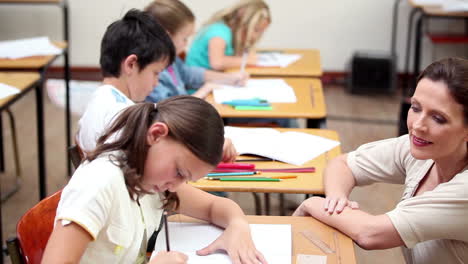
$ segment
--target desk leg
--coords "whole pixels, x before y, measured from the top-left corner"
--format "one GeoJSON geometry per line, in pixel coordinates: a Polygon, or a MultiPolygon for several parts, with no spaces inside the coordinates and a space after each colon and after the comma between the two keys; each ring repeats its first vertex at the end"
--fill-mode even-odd
{"type": "MultiPolygon", "coordinates": [[[[1,251],[0,260],[0,264],[3,264],[4,262],[4,256],[3,239],[3,233],[2,223],[3,225],[2,217],[2,213],[1,202],[0,205],[0,247],[1,251]]],[[[0,184],[0,198],[1,196],[1,182],[0,184]]]]}
{"type": "Polygon", "coordinates": [[[0,172],[4,172],[5,171],[4,154],[3,137],[3,125],[2,112],[0,112],[0,172]]]}
{"type": "Polygon", "coordinates": [[[264,197],[265,211],[265,215],[270,215],[270,194],[268,193],[264,193],[264,197]]]}
{"type": "Polygon", "coordinates": [[[285,195],[283,193],[279,193],[279,204],[280,216],[284,216],[286,214],[285,203],[285,195]]]}
{"type": "Polygon", "coordinates": [[[414,53],[413,76],[413,87],[416,87],[416,81],[419,74],[420,68],[420,63],[422,43],[422,22],[425,17],[424,13],[417,19],[416,23],[415,34],[415,46],[414,50],[415,54],[414,53]]]}
{"type": "Polygon", "coordinates": [[[414,17],[421,11],[417,8],[413,8],[411,11],[408,22],[408,28],[406,45],[405,62],[405,71],[406,75],[405,82],[402,86],[404,90],[404,95],[407,96],[410,94],[409,90],[411,90],[411,85],[409,79],[409,67],[411,51],[411,42],[413,34],[413,23],[414,17]]]}
{"type": "Polygon", "coordinates": [[[46,158],[45,147],[44,126],[43,91],[43,84],[44,80],[42,75],[41,79],[36,86],[36,103],[37,125],[37,133],[38,155],[39,183],[38,181],[39,187],[39,199],[41,200],[46,197],[47,192],[46,189],[46,163],[45,165],[46,158]]]}
{"type": "Polygon", "coordinates": [[[326,129],[327,125],[326,124],[326,119],[324,118],[320,119],[307,119],[307,128],[315,128],[326,129]]]}
{"type": "Polygon", "coordinates": [[[64,54],[65,63],[64,76],[66,89],[65,96],[65,103],[66,107],[65,109],[66,131],[66,139],[67,167],[67,171],[69,176],[71,176],[72,172],[71,159],[70,154],[67,149],[71,146],[71,125],[70,102],[70,89],[69,84],[70,80],[69,57],[69,52],[68,47],[64,54]]]}
{"type": "Polygon", "coordinates": [[[252,193],[253,197],[254,195],[255,207],[255,211],[256,215],[261,215],[262,213],[262,211],[260,199],[257,193],[253,192],[252,193]]]}

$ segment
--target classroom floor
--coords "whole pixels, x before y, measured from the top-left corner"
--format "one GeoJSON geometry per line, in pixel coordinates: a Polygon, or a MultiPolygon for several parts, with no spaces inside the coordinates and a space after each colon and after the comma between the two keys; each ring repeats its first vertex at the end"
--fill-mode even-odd
{"type": "MultiPolygon", "coordinates": [[[[328,128],[338,131],[341,139],[343,152],[347,152],[366,142],[396,136],[400,95],[365,95],[353,96],[346,93],[342,85],[324,85],[328,115],[328,128]]],[[[16,223],[23,213],[38,201],[37,172],[36,119],[34,93],[30,93],[10,107],[16,118],[19,143],[21,167],[23,176],[21,189],[2,205],[3,239],[14,235],[16,223]]],[[[65,162],[66,157],[64,132],[65,128],[64,122],[65,118],[64,111],[45,99],[46,133],[47,186],[49,195],[63,187],[67,181],[65,162]]],[[[378,184],[355,189],[350,197],[358,202],[363,209],[371,213],[383,213],[393,208],[400,198],[402,191],[401,186],[397,186],[385,184],[378,184]]],[[[355,246],[358,264],[379,263],[384,264],[405,263],[399,249],[371,251],[366,251],[355,246]]],[[[0,174],[2,193],[6,192],[14,184],[14,165],[13,161],[10,126],[6,114],[3,118],[6,171],[0,174]]],[[[239,203],[247,214],[254,214],[253,199],[251,194],[245,193],[231,193],[230,197],[239,203]]],[[[287,204],[293,208],[303,196],[287,196],[287,204]]],[[[271,214],[277,215],[279,211],[276,196],[272,194],[272,209],[271,214]]],[[[78,117],[74,116],[73,123],[75,132],[78,117]]],[[[287,213],[292,214],[292,209],[287,213]]]]}

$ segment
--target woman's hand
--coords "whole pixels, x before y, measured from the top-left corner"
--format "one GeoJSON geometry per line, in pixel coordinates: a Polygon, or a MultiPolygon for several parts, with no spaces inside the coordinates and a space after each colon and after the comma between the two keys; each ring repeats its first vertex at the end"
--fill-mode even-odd
{"type": "Polygon", "coordinates": [[[229,162],[234,162],[238,154],[230,138],[225,138],[223,149],[222,162],[231,163],[229,162]]]}
{"type": "Polygon", "coordinates": [[[330,195],[325,198],[324,206],[324,210],[331,214],[335,213],[339,214],[343,211],[345,207],[349,207],[352,209],[359,209],[359,205],[356,201],[352,201],[347,198],[348,197],[342,196],[336,196],[330,195]]]}
{"type": "Polygon", "coordinates": [[[159,251],[155,257],[148,263],[151,264],[186,264],[188,260],[188,256],[182,253],[174,251],[167,252],[165,251],[159,251]]]}
{"type": "Polygon", "coordinates": [[[229,224],[221,236],[216,239],[216,240],[206,247],[197,251],[197,255],[203,256],[211,254],[218,250],[225,250],[234,264],[267,264],[267,263],[263,255],[256,249],[252,239],[248,223],[244,220],[240,220],[238,221],[234,221],[229,224]]]}
{"type": "Polygon", "coordinates": [[[325,199],[318,197],[312,197],[308,199],[301,203],[301,205],[297,208],[293,214],[293,216],[309,216],[313,214],[309,210],[314,207],[308,205],[313,203],[315,199],[319,199],[323,202],[323,206],[324,210],[331,214],[335,212],[338,214],[342,212],[346,206],[350,207],[352,209],[358,209],[359,207],[358,202],[348,200],[346,197],[337,198],[329,196],[325,199]]]}

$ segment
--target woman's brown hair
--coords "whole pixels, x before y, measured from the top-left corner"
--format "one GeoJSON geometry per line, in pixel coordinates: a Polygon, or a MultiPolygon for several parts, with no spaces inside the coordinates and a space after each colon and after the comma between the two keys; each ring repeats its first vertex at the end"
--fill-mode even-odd
{"type": "MultiPolygon", "coordinates": [[[[102,154],[114,151],[121,151],[123,155],[115,154],[111,156],[114,163],[122,169],[131,199],[135,200],[142,194],[148,193],[142,188],[141,181],[144,172],[144,167],[149,147],[147,143],[147,133],[150,126],[156,122],[161,122],[166,124],[169,130],[168,136],[182,144],[201,160],[211,165],[215,166],[221,161],[224,138],[224,129],[222,120],[215,108],[204,100],[191,96],[182,95],[169,98],[156,104],[150,103],[142,103],[131,106],[122,111],[102,136],[98,139],[96,149],[87,155],[86,160],[92,161],[102,154]]],[[[177,209],[179,205],[177,194],[165,191],[163,208],[171,210],[177,209]]]]}
{"type": "Polygon", "coordinates": [[[418,83],[421,79],[426,78],[435,82],[440,81],[444,82],[447,86],[454,100],[463,106],[465,124],[468,124],[468,60],[466,59],[451,57],[453,58],[445,58],[435,62],[430,65],[420,74],[418,78],[418,83]]]}
{"type": "Polygon", "coordinates": [[[195,17],[191,10],[184,4],[178,0],[153,0],[144,10],[149,13],[155,19],[171,34],[175,34],[185,26],[189,23],[194,23],[195,17]]]}

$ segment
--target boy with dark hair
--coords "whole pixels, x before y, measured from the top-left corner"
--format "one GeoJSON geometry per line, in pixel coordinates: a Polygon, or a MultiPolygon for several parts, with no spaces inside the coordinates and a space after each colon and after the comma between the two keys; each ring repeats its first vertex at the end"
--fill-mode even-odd
{"type": "Polygon", "coordinates": [[[123,18],[114,22],[107,28],[101,43],[101,49],[100,64],[104,78],[102,86],[97,89],[88,105],[86,110],[79,122],[79,130],[76,137],[77,143],[85,153],[91,151],[95,148],[97,140],[118,113],[123,109],[137,102],[142,102],[157,84],[159,73],[174,61],[175,49],[172,41],[166,30],[147,13],[133,9],[126,13],[123,18]]]}

